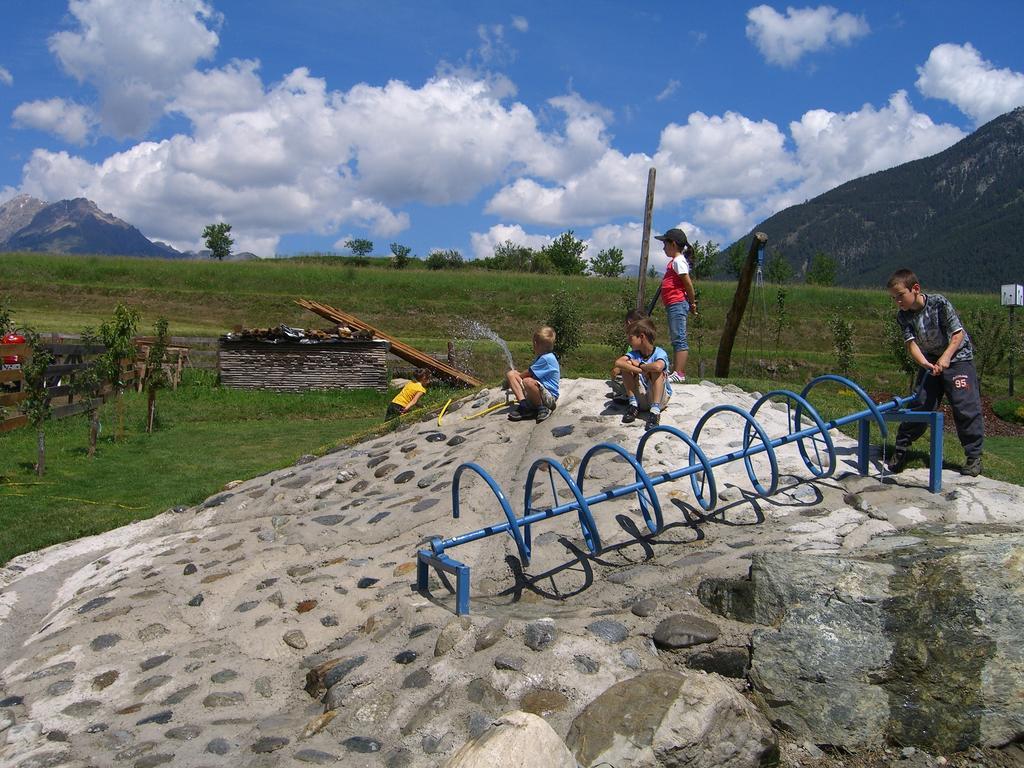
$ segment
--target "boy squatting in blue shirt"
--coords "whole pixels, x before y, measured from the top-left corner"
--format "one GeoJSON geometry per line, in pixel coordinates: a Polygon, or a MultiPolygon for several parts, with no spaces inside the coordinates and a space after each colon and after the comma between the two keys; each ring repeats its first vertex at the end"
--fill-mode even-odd
{"type": "Polygon", "coordinates": [[[622,420],[623,424],[635,421],[640,411],[649,411],[646,427],[648,431],[659,425],[661,410],[667,406],[672,393],[671,385],[666,374],[670,364],[667,353],[661,348],[654,345],[656,335],[653,323],[646,318],[631,324],[628,334],[631,351],[619,358],[615,365],[622,372],[623,384],[629,394],[629,404],[622,420]]]}
{"type": "Polygon", "coordinates": [[[511,408],[508,417],[510,421],[517,421],[535,417],[538,424],[548,418],[555,407],[559,395],[560,369],[558,361],[553,352],[556,336],[553,328],[546,326],[537,330],[533,337],[533,350],[536,358],[529,368],[522,372],[512,369],[507,372],[506,378],[510,388],[519,402],[511,408]]]}

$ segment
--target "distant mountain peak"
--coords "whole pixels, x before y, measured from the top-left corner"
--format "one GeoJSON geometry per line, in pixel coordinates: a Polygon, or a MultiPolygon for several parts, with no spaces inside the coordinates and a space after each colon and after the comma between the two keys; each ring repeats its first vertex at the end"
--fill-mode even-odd
{"type": "Polygon", "coordinates": [[[66,199],[50,204],[22,195],[0,206],[0,250],[13,251],[22,250],[77,254],[119,255],[174,258],[182,255],[167,245],[150,242],[139,230],[115,216],[100,209],[93,201],[83,198],[66,199]],[[2,229],[7,213],[10,223],[8,230],[2,229]]]}

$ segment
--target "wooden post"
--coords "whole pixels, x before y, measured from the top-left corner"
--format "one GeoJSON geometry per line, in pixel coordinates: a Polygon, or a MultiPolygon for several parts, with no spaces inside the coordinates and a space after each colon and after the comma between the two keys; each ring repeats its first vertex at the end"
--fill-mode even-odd
{"type": "Polygon", "coordinates": [[[1009,354],[1008,396],[1014,396],[1015,348],[1016,344],[1014,317],[1015,305],[1009,306],[1009,331],[1011,342],[1009,354]]]}
{"type": "Polygon", "coordinates": [[[656,169],[652,167],[649,171],[645,206],[643,232],[638,277],[638,289],[636,305],[636,309],[643,310],[645,306],[646,275],[648,267],[649,249],[649,243],[651,232],[655,187],[656,169]]]}
{"type": "Polygon", "coordinates": [[[757,231],[752,237],[747,257],[740,274],[735,294],[723,328],[716,360],[715,373],[716,377],[728,377],[731,359],[731,354],[736,335],[740,326],[749,296],[751,284],[756,268],[758,252],[768,240],[767,234],[757,231]]]}

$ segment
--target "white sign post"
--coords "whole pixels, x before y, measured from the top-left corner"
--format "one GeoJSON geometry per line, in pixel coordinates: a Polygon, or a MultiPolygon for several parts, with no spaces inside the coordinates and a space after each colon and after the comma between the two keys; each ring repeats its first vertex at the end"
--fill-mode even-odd
{"type": "Polygon", "coordinates": [[[1008,395],[1012,397],[1014,393],[1015,351],[1017,340],[1014,325],[1014,307],[1019,306],[1024,306],[1024,285],[1018,284],[1001,285],[1001,305],[1009,307],[1009,326],[1011,342],[1009,361],[1008,395]]]}

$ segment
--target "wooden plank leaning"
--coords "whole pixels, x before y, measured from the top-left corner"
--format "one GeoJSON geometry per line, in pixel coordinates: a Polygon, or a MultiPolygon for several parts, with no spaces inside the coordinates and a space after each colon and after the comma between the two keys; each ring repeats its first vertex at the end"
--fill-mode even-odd
{"type": "Polygon", "coordinates": [[[377,337],[389,341],[391,345],[391,352],[402,359],[417,366],[429,369],[437,376],[470,387],[483,387],[483,382],[400,341],[355,317],[328,305],[304,299],[297,299],[296,304],[334,323],[368,331],[377,337]]]}

